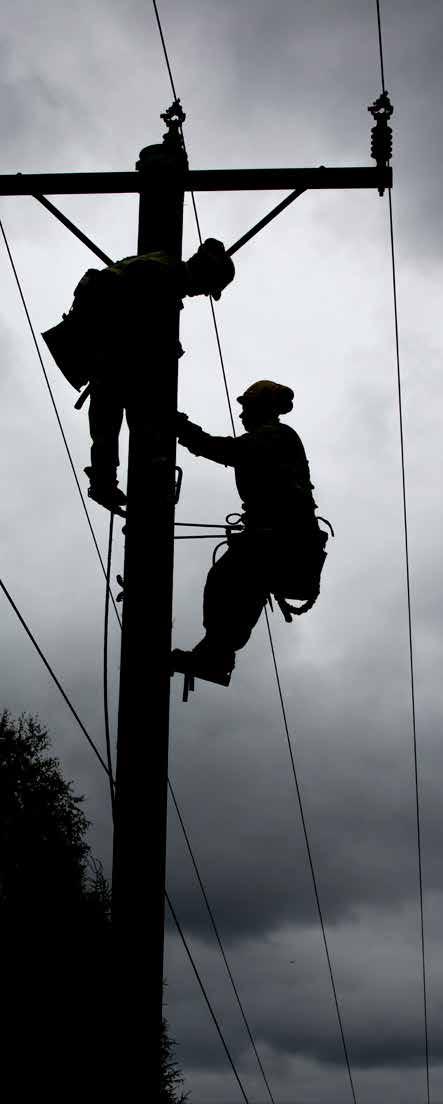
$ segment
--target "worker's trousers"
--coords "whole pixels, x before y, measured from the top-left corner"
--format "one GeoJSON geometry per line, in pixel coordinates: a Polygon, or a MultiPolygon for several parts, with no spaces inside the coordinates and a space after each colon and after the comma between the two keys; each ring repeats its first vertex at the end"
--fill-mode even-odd
{"type": "Polygon", "coordinates": [[[226,664],[234,661],[234,653],[246,644],[270,594],[302,600],[314,599],[318,593],[321,569],[324,561],[324,543],[314,513],[293,519],[291,527],[286,529],[259,528],[232,535],[226,552],[209,571],[204,592],[203,619],[207,637],[197,647],[217,653],[226,664]]]}
{"type": "Polygon", "coordinates": [[[203,622],[206,632],[206,643],[211,649],[233,664],[235,651],[243,647],[247,643],[264,607],[269,589],[269,582],[266,578],[257,548],[247,534],[240,534],[233,537],[229,548],[210,569],[204,590],[203,609],[203,622]]]}
{"type": "Polygon", "coordinates": [[[89,411],[89,422],[92,441],[91,452],[91,463],[95,477],[100,480],[115,479],[117,468],[119,464],[119,435],[123,420],[124,404],[120,388],[108,380],[91,381],[91,389],[89,411]]]}
{"type": "Polygon", "coordinates": [[[131,389],[124,385],[124,380],[116,380],[111,372],[106,378],[91,381],[91,390],[89,410],[89,422],[92,441],[91,452],[91,463],[95,478],[106,481],[115,479],[119,461],[119,436],[125,412],[129,430],[143,416],[146,429],[153,429],[148,412],[150,408],[149,400],[150,396],[144,394],[140,386],[141,397],[137,403],[131,396],[131,389]]]}

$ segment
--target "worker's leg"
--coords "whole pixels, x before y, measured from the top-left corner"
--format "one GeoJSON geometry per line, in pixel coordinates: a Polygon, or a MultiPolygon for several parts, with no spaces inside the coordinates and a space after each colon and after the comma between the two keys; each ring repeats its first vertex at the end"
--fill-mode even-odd
{"type": "Polygon", "coordinates": [[[90,434],[92,439],[91,456],[91,463],[94,473],[105,478],[115,478],[119,463],[118,440],[123,418],[123,402],[115,387],[102,381],[91,382],[91,391],[89,413],[90,434]]]}
{"type": "Polygon", "coordinates": [[[248,539],[241,536],[234,539],[233,545],[216,563],[209,572],[204,592],[203,611],[203,619],[206,635],[194,650],[194,654],[214,657],[214,661],[230,670],[234,666],[235,652],[246,644],[265,604],[266,592],[248,539]]]}
{"type": "Polygon", "coordinates": [[[118,442],[123,416],[123,401],[112,380],[92,381],[89,411],[90,434],[92,439],[91,454],[91,467],[84,470],[89,474],[91,484],[90,496],[109,508],[125,505],[125,495],[117,488],[117,470],[119,463],[118,442]]]}

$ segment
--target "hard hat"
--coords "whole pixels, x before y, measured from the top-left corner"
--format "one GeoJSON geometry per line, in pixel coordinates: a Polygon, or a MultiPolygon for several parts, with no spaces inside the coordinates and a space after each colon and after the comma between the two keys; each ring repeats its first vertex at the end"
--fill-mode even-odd
{"type": "Polygon", "coordinates": [[[292,389],[286,386],[267,380],[260,380],[251,385],[237,400],[241,405],[258,404],[267,408],[278,414],[284,414],[289,412],[293,408],[294,393],[292,389]]]}
{"type": "Polygon", "coordinates": [[[198,252],[187,262],[194,268],[201,269],[205,281],[209,286],[210,293],[215,300],[220,299],[222,290],[235,278],[235,267],[222,242],[213,238],[207,238],[199,247],[198,252]]]}

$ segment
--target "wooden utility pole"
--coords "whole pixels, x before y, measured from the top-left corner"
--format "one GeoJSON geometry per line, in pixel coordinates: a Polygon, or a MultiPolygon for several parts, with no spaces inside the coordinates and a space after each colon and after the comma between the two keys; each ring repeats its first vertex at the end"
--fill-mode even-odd
{"type": "MultiPolygon", "coordinates": [[[[120,366],[131,399],[120,692],[117,765],[113,883],[113,922],[115,966],[114,1050],[111,1055],[116,1090],[129,1102],[144,1098],[158,1104],[160,1077],[159,1037],[162,1008],[163,954],[171,631],[174,530],[174,509],[179,303],[173,298],[162,341],[153,343],[148,301],[145,334],[130,364],[120,366]]],[[[140,193],[138,252],[164,251],[179,262],[181,250],[184,191],[252,190],[295,190],[228,249],[232,254],[305,190],[376,188],[381,193],[392,185],[390,134],[386,102],[382,96],[371,109],[377,123],[372,132],[372,153],[377,166],[188,171],[181,134],[179,103],[163,115],[169,131],[162,146],[151,146],[142,151],[136,172],[0,175],[0,195],[32,195],[107,264],[108,256],[46,198],[44,194],[140,193]]]]}
{"type": "MultiPolygon", "coordinates": [[[[176,428],[180,300],[172,290],[163,317],[164,331],[158,335],[158,319],[149,317],[150,304],[146,301],[146,329],[136,363],[126,367],[131,392],[124,583],[124,597],[118,729],[113,875],[113,929],[119,998],[126,1010],[124,1027],[127,1043],[126,1065],[133,1096],[138,1086],[144,1085],[151,1101],[157,1101],[160,1090],[160,1042],[162,1007],[170,674],[174,532],[176,428]],[[140,1010],[149,1004],[149,1027],[140,1010]]],[[[163,145],[142,150],[137,167],[147,183],[140,196],[138,254],[165,251],[174,262],[181,261],[184,188],[184,173],[187,165],[178,126],[171,125],[163,145]]]]}

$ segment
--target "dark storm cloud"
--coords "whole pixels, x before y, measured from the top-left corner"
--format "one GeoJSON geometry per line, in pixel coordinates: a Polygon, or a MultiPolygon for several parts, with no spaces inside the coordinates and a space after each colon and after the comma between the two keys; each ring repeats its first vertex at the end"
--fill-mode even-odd
{"type": "MultiPolygon", "coordinates": [[[[289,628],[275,616],[272,623],[315,865],[353,1065],[358,1069],[358,1104],[384,1099],[411,1104],[424,1097],[415,821],[400,482],[386,204],[375,195],[308,195],[238,256],[238,279],[217,310],[233,395],[261,375],[293,382],[298,397],[293,423],[306,441],[319,503],[336,527],[319,603],[309,618],[289,628]]],[[[170,775],[277,1099],[293,1104],[342,1104],[349,1094],[266,635],[260,625],[238,663],[230,691],[202,685],[187,706],[181,704],[179,681],[175,679],[170,775]]],[[[442,591],[441,451],[440,200],[441,4],[384,4],[386,83],[394,101],[394,165],[410,525],[433,1098],[442,1097],[441,1024],[441,733],[442,591]]],[[[179,93],[188,114],[186,132],[193,166],[368,163],[371,120],[366,106],[380,91],[374,4],[321,0],[273,4],[163,1],[161,13],[179,93]]],[[[159,115],[171,98],[152,8],[145,4],[20,2],[8,4],[2,45],[3,171],[131,168],[143,143],[160,138],[159,115]]],[[[2,293],[2,573],[93,736],[103,747],[102,684],[103,582],[82,522],[32,349],[5,265],[2,293]]],[[[110,866],[110,817],[106,780],[9,610],[2,615],[2,705],[38,712],[52,733],[67,775],[86,796],[95,851],[110,866]]],[[[22,201],[3,200],[2,207],[38,329],[56,320],[71,301],[72,289],[91,259],[60,227],[22,201]]],[[[168,1011],[195,1104],[230,1104],[239,1097],[181,947],[168,926],[168,1011]]],[[[212,940],[189,860],[171,808],[168,877],[171,894],[254,1100],[266,1099],[212,940]]],[[[184,311],[179,403],[212,432],[228,432],[224,394],[205,305],[193,302],[184,311]]],[[[238,504],[231,473],[186,456],[180,519],[219,521],[238,504]]],[[[212,546],[203,541],[176,549],[175,642],[185,647],[201,635],[201,592],[212,546]]],[[[112,256],[124,256],[135,239],[136,203],[85,198],[59,202],[112,256]]],[[[198,196],[203,226],[233,241],[275,198],[198,196]]],[[[73,414],[74,394],[48,365],[77,468],[81,474],[90,449],[86,416],[73,414]]],[[[110,662],[111,714],[116,719],[119,632],[113,630],[110,662]]],[[[92,506],[101,549],[106,548],[107,518],[92,506]]],[[[185,249],[196,238],[186,202],[185,249]]],[[[112,574],[123,567],[119,533],[112,574]]]]}
{"type": "MultiPolygon", "coordinates": [[[[413,910],[403,910],[392,923],[383,912],[371,916],[362,911],[353,925],[343,925],[340,931],[327,929],[344,1031],[359,1092],[362,1075],[396,1067],[404,1076],[423,1076],[424,1054],[418,916],[413,910]]],[[[276,1077],[279,1060],[304,1058],[341,1070],[344,1091],[346,1072],[337,1018],[319,931],[304,929],[297,934],[284,928],[265,944],[253,943],[244,946],[240,954],[230,953],[230,961],[266,1068],[276,1077]]],[[[185,1019],[195,982],[189,973],[183,976],[181,994],[175,992],[175,974],[183,952],[175,937],[170,943],[168,955],[168,995],[178,1000],[180,1036],[189,1064],[222,1069],[226,1061],[211,1023],[205,1023],[203,1006],[196,1006],[197,1032],[185,1019]]],[[[239,1070],[247,1076],[254,1066],[247,1058],[248,1041],[215,948],[212,952],[195,942],[193,952],[203,976],[211,979],[210,995],[227,1033],[239,1070]]],[[[430,1001],[429,1034],[433,1067],[437,1078],[441,1064],[440,1001],[430,1001]]],[[[435,942],[429,938],[428,951],[439,979],[442,971],[434,957],[440,939],[436,931],[435,942]]],[[[441,913],[442,897],[433,901],[441,913]]]]}

